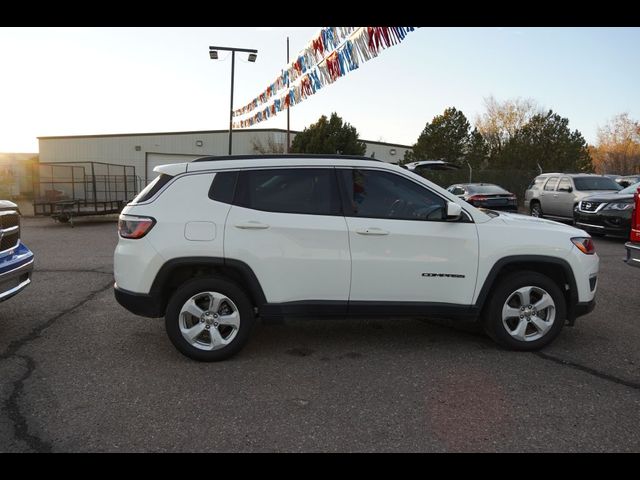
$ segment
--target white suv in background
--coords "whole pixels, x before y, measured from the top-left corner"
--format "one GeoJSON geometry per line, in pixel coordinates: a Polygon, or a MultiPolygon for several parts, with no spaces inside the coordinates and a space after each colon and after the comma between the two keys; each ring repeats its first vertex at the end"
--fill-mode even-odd
{"type": "Polygon", "coordinates": [[[320,155],[279,156],[207,157],[188,163],[165,165],[154,169],[161,174],[124,209],[119,222],[119,241],[114,255],[115,295],[120,304],[133,313],[150,317],[164,317],[168,336],[179,351],[192,358],[205,361],[221,360],[238,352],[246,342],[256,317],[307,316],[439,316],[481,320],[487,333],[503,347],[521,350],[537,350],[553,340],[565,324],[594,309],[599,261],[587,232],[551,221],[514,214],[481,211],[412,171],[368,158],[320,155]]]}

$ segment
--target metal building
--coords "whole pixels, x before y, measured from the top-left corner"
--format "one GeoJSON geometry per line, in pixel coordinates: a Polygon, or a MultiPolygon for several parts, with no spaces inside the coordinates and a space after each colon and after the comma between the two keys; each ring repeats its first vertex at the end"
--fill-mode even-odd
{"type": "MultiPolygon", "coordinates": [[[[54,162],[100,162],[133,166],[144,185],[154,178],[153,168],[158,165],[182,162],[209,155],[218,156],[228,155],[228,130],[145,133],[39,137],[39,161],[43,163],[54,162]]],[[[245,129],[233,131],[233,154],[283,153],[286,142],[286,129],[245,129]]],[[[403,158],[410,146],[381,142],[362,140],[367,146],[366,155],[387,162],[396,163],[403,158]]],[[[292,142],[297,132],[291,131],[292,142]]]]}

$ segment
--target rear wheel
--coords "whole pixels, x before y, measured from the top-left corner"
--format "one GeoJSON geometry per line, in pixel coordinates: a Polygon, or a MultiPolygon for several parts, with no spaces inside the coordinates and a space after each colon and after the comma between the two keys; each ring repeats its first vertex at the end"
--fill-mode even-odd
{"type": "Polygon", "coordinates": [[[191,280],[182,285],[173,295],[167,307],[165,325],[168,336],[176,348],[187,357],[201,361],[217,361],[226,359],[239,352],[248,339],[254,320],[252,304],[244,291],[235,284],[222,279],[207,278],[191,280]]]}
{"type": "Polygon", "coordinates": [[[531,216],[536,217],[542,218],[543,214],[540,203],[538,202],[532,202],[530,208],[530,212],[531,216]]]}
{"type": "Polygon", "coordinates": [[[566,304],[564,296],[558,286],[548,277],[537,272],[525,271],[510,274],[501,280],[490,299],[484,315],[483,322],[486,333],[500,345],[509,349],[530,351],[540,349],[554,340],[560,332],[564,324],[566,316],[566,304]]]}

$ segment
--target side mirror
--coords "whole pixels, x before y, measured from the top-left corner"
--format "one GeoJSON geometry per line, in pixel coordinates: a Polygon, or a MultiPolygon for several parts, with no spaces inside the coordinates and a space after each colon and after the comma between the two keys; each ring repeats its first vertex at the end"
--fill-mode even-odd
{"type": "Polygon", "coordinates": [[[446,207],[446,220],[457,220],[461,217],[462,213],[462,207],[456,203],[452,202],[447,202],[446,207]]]}
{"type": "Polygon", "coordinates": [[[559,189],[558,191],[560,191],[570,193],[574,190],[573,189],[570,185],[569,187],[559,189]]]}

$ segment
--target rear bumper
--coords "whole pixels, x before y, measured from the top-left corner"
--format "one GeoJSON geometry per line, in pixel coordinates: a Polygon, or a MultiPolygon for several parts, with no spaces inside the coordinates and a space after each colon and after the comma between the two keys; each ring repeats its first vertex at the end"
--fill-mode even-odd
{"type": "Polygon", "coordinates": [[[626,258],[623,260],[629,265],[637,267],[640,267],[640,243],[627,242],[625,245],[626,251],[626,258]]]}
{"type": "Polygon", "coordinates": [[[21,244],[16,251],[16,254],[2,262],[2,268],[0,268],[0,298],[0,302],[7,300],[25,289],[30,284],[34,265],[34,255],[27,247],[21,244]]]}
{"type": "Polygon", "coordinates": [[[121,289],[114,283],[114,295],[119,304],[129,311],[137,315],[153,318],[163,317],[164,311],[162,303],[156,295],[148,294],[140,294],[121,289]]]}

